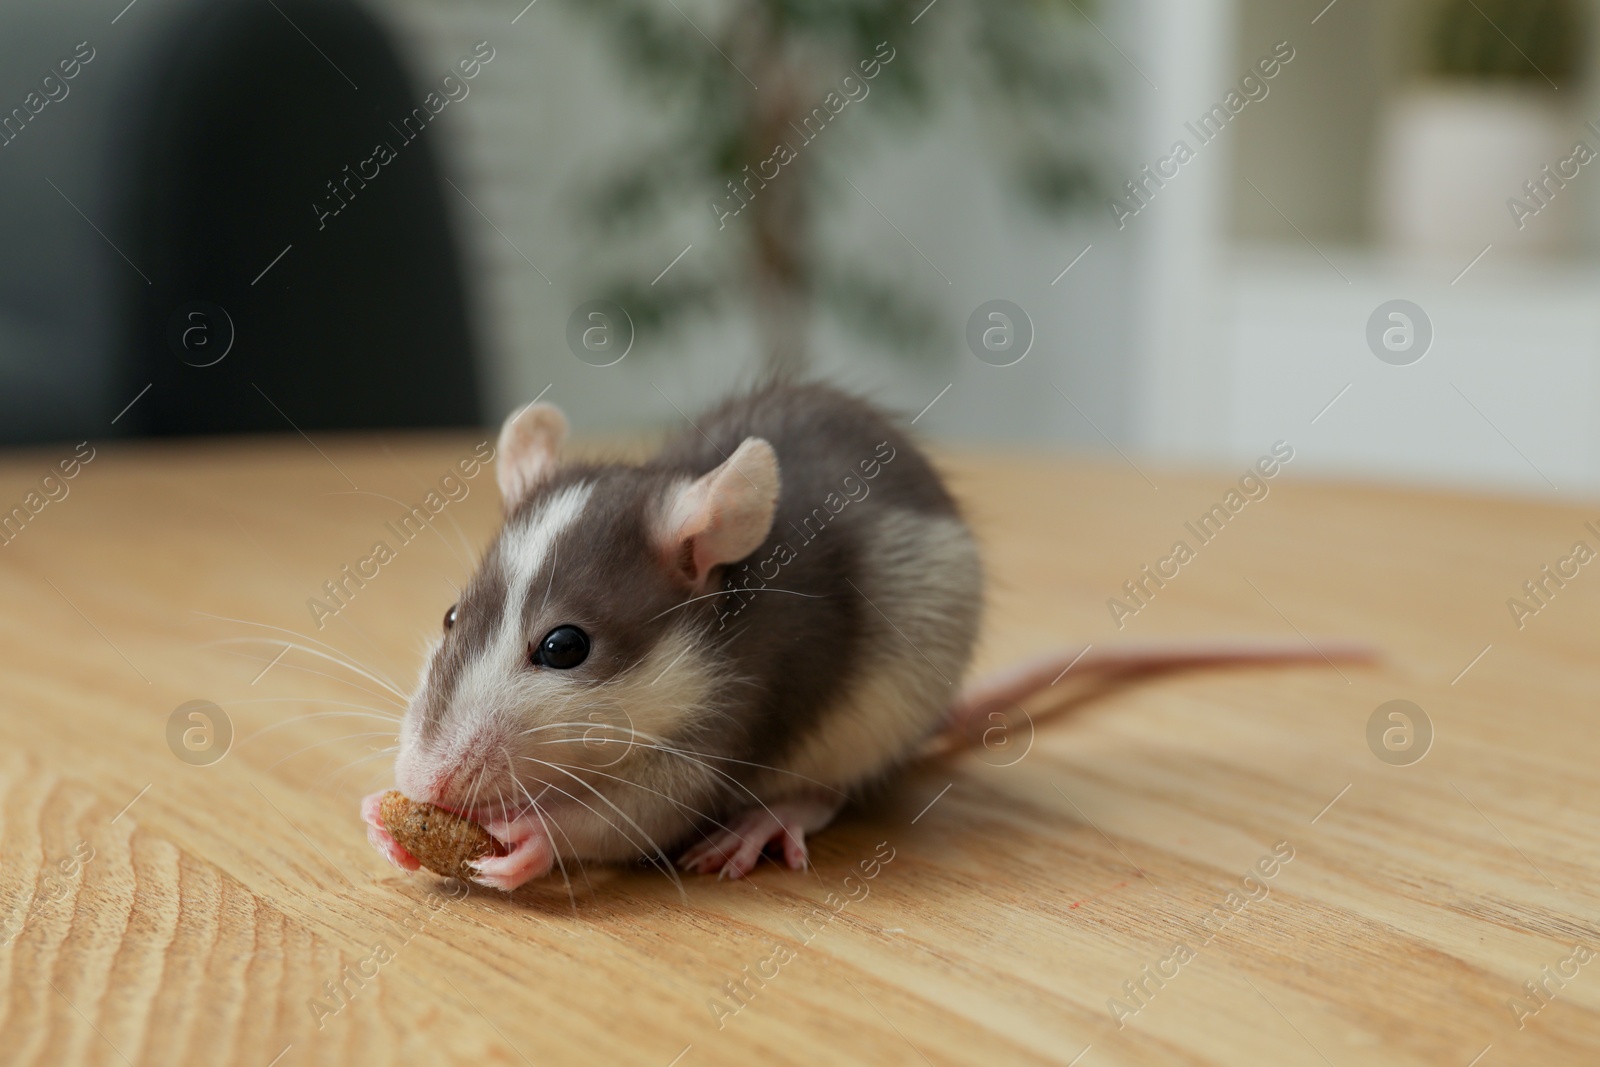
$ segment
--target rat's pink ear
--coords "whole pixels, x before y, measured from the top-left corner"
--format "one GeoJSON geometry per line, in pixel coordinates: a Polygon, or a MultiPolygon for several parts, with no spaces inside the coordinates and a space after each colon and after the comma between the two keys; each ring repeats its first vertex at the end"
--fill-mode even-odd
{"type": "Polygon", "coordinates": [[[568,423],[561,411],[552,404],[530,404],[510,415],[503,425],[498,442],[496,474],[506,511],[510,512],[529,495],[534,488],[557,467],[561,446],[566,436],[568,423]]]}
{"type": "Polygon", "coordinates": [[[746,438],[726,461],[702,477],[673,491],[667,498],[660,526],[663,554],[667,562],[691,587],[700,588],[714,567],[742,559],[761,545],[771,529],[779,496],[779,471],[775,452],[767,441],[754,437],[746,438]]]}

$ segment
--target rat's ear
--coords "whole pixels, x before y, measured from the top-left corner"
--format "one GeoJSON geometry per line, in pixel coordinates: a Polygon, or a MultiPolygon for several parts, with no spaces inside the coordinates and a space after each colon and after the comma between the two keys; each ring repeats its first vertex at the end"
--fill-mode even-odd
{"type": "Polygon", "coordinates": [[[561,411],[553,405],[536,403],[525,406],[507,418],[499,435],[496,473],[506,512],[511,512],[558,465],[560,447],[566,436],[568,423],[561,411]]]}
{"type": "Polygon", "coordinates": [[[701,588],[713,567],[742,559],[761,545],[771,529],[779,496],[779,471],[775,452],[767,441],[754,437],[746,438],[726,461],[697,480],[681,486],[667,496],[659,529],[662,551],[667,564],[691,587],[701,588]]]}

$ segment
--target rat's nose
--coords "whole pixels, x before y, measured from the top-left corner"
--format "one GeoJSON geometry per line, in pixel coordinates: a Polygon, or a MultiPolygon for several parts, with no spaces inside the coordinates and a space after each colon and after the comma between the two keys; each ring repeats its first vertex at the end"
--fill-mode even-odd
{"type": "Polygon", "coordinates": [[[409,799],[445,806],[455,784],[462,774],[463,768],[457,766],[443,765],[426,760],[417,755],[402,755],[396,762],[395,775],[396,785],[409,799]]]}

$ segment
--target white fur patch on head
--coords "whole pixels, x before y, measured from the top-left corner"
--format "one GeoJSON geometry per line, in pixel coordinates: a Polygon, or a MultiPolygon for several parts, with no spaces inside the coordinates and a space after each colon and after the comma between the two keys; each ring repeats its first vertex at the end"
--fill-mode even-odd
{"type": "MultiPolygon", "coordinates": [[[[440,799],[435,793],[451,778],[451,768],[496,762],[506,724],[496,718],[499,711],[521,707],[526,697],[514,680],[528,650],[522,612],[536,578],[554,558],[556,539],[580,518],[594,487],[584,482],[553,493],[538,509],[504,530],[500,546],[500,572],[492,579],[506,584],[502,613],[482,647],[474,649],[449,696],[450,706],[444,717],[447,727],[435,741],[423,742],[418,736],[417,708],[409,709],[403,724],[400,752],[396,762],[397,783],[413,799],[440,799]]],[[[421,688],[426,693],[431,685],[426,678],[421,688]]]]}
{"type": "Polygon", "coordinates": [[[552,555],[558,535],[578,521],[593,492],[593,484],[581,483],[552,494],[534,515],[503,532],[500,548],[502,573],[507,589],[502,616],[494,638],[464,673],[459,698],[485,695],[500,684],[511,664],[518,663],[526,653],[527,636],[523,631],[523,608],[535,577],[541,572],[552,555]],[[474,687],[475,680],[483,684],[474,687]]]}
{"type": "Polygon", "coordinates": [[[593,483],[579,483],[552,494],[533,515],[504,532],[501,545],[501,558],[508,587],[508,616],[520,617],[521,603],[526,597],[528,585],[544,565],[557,537],[580,517],[593,492],[593,483]]]}
{"type": "Polygon", "coordinates": [[[766,440],[749,436],[721,465],[694,481],[681,486],[668,496],[660,526],[663,554],[692,586],[700,587],[713,567],[741,559],[761,545],[770,531],[779,496],[779,471],[775,452],[766,440]]]}
{"type": "Polygon", "coordinates": [[[498,443],[497,481],[508,513],[524,500],[541,481],[554,471],[559,462],[559,453],[567,433],[568,423],[560,409],[551,404],[537,403],[528,405],[510,415],[503,424],[498,443]]]}

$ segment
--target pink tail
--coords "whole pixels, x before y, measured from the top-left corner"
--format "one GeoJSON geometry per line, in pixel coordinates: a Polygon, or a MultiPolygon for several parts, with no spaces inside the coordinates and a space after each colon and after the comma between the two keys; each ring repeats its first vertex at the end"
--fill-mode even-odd
{"type": "Polygon", "coordinates": [[[1137,674],[1181,668],[1243,664],[1365,662],[1377,659],[1377,649],[1362,643],[1339,640],[1252,639],[1170,640],[1097,648],[1090,644],[1027,660],[970,684],[958,697],[949,714],[944,735],[951,746],[959,747],[973,741],[974,727],[985,714],[1012,706],[1053,686],[1065,676],[1091,673],[1137,674]]]}

